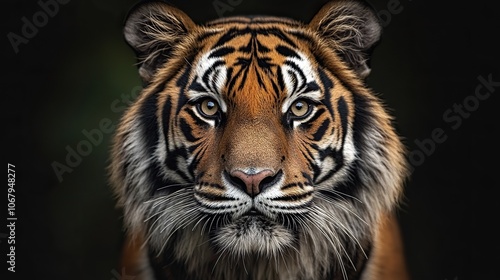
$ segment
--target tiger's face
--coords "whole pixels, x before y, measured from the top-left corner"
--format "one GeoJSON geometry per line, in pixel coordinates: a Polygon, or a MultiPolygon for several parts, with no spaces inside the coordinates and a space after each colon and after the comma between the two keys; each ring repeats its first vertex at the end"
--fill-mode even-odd
{"type": "Polygon", "coordinates": [[[327,6],[308,24],[275,17],[238,17],[216,20],[200,26],[179,10],[161,3],[142,5],[130,15],[125,28],[125,37],[140,59],[139,71],[146,85],[144,91],[123,117],[114,142],[111,177],[130,232],[144,233],[151,251],[188,263],[187,270],[197,274],[214,265],[215,260],[264,266],[255,256],[264,256],[278,267],[294,261],[309,276],[316,274],[307,266],[317,262],[324,273],[355,266],[361,253],[369,247],[370,236],[380,214],[390,210],[397,202],[405,169],[402,146],[381,103],[364,84],[363,79],[369,71],[366,61],[371,47],[378,39],[380,30],[372,13],[365,7],[353,2],[340,1],[327,6]],[[320,254],[323,261],[313,261],[320,254]]]}
{"type": "MultiPolygon", "coordinates": [[[[185,84],[180,87],[173,85],[166,86],[175,90],[165,92],[167,100],[179,95],[179,90],[186,100],[173,108],[168,128],[172,136],[177,141],[176,149],[186,150],[184,175],[192,185],[192,198],[196,203],[202,220],[206,215],[207,221],[216,217],[221,219],[210,228],[214,235],[215,244],[240,253],[257,253],[266,254],[279,251],[295,242],[298,228],[302,228],[303,219],[313,216],[316,200],[328,200],[329,194],[322,198],[321,191],[327,192],[345,182],[348,168],[355,157],[352,134],[346,132],[353,117],[352,98],[346,95],[347,90],[328,69],[322,69],[309,49],[309,42],[293,34],[302,30],[290,28],[287,33],[280,31],[275,24],[259,23],[258,17],[243,24],[226,21],[220,29],[214,26],[215,34],[201,43],[200,50],[191,63],[191,70],[185,84]],[[280,39],[287,36],[289,41],[280,39]]],[[[179,171],[165,169],[165,173],[177,177],[179,171]]],[[[170,151],[166,151],[166,161],[176,161],[168,156],[170,151]]]]}

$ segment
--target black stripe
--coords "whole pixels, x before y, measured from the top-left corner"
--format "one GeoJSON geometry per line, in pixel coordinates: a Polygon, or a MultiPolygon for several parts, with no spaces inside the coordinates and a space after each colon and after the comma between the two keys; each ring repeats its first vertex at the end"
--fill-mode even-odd
{"type": "Polygon", "coordinates": [[[190,178],[194,177],[194,174],[190,174],[192,175],[191,177],[187,174],[180,170],[179,171],[178,162],[179,157],[180,158],[185,161],[187,160],[188,156],[186,148],[182,147],[176,149],[168,151],[167,156],[165,160],[165,165],[166,165],[168,169],[175,171],[184,181],[190,182],[193,180],[190,178]]]}
{"type": "Polygon", "coordinates": [[[165,141],[166,146],[165,148],[168,152],[169,146],[169,140],[168,134],[170,126],[170,118],[172,107],[171,97],[167,95],[167,100],[166,98],[165,104],[162,110],[162,121],[163,133],[165,141]]]}
{"type": "Polygon", "coordinates": [[[238,51],[243,53],[248,54],[252,52],[252,40],[250,40],[246,45],[239,48],[238,51]]]}
{"type": "MultiPolygon", "coordinates": [[[[188,59],[188,63],[185,64],[182,73],[178,79],[177,78],[176,84],[179,88],[177,104],[175,115],[178,116],[186,103],[187,103],[187,97],[185,94],[186,89],[188,86],[189,78],[192,66],[191,67],[192,63],[189,62],[193,59],[190,57],[186,59],[188,59]]],[[[169,149],[165,160],[165,164],[167,168],[174,171],[184,180],[189,182],[191,177],[186,174],[178,168],[177,163],[179,157],[183,159],[183,160],[187,160],[187,151],[185,147],[181,147],[174,149],[169,149]]],[[[180,122],[181,129],[186,129],[186,125],[181,124],[186,121],[181,119],[180,122]]],[[[182,131],[185,133],[186,137],[190,137],[186,131],[182,131]]],[[[169,141],[174,141],[173,139],[169,139],[165,139],[169,141]]],[[[180,72],[180,68],[179,71],[175,71],[176,74],[180,72]]],[[[195,176],[192,173],[191,176],[195,176]]]]}
{"type": "Polygon", "coordinates": [[[216,31],[205,31],[205,32],[199,35],[195,38],[194,42],[200,42],[206,39],[207,38],[214,36],[220,33],[216,31]]]}
{"type": "Polygon", "coordinates": [[[309,182],[313,183],[319,175],[321,171],[317,165],[313,154],[312,155],[312,150],[319,150],[319,147],[315,144],[313,144],[307,147],[304,145],[300,147],[300,150],[305,159],[306,159],[308,167],[311,169],[313,177],[312,178],[308,175],[304,173],[302,173],[304,177],[304,178],[308,179],[309,182]]]}
{"type": "Polygon", "coordinates": [[[157,104],[159,94],[159,90],[146,97],[144,101],[141,105],[139,111],[139,126],[143,131],[142,135],[144,136],[145,144],[147,150],[147,154],[150,155],[154,154],[154,150],[158,141],[159,137],[158,132],[158,123],[156,113],[158,109],[157,104]]]}
{"type": "Polygon", "coordinates": [[[317,44],[317,40],[309,35],[299,30],[289,30],[288,33],[289,34],[295,37],[295,38],[307,43],[308,44],[313,48],[313,46],[317,44]]]}
{"type": "MultiPolygon", "coordinates": [[[[142,130],[141,134],[145,142],[146,153],[149,158],[152,159],[159,141],[159,126],[156,114],[158,107],[157,105],[159,94],[164,85],[163,84],[158,87],[156,91],[147,97],[141,105],[139,112],[139,117],[140,127],[142,130]]],[[[166,183],[162,180],[160,165],[156,162],[151,162],[149,167],[147,171],[149,182],[153,185],[149,191],[149,195],[153,195],[157,189],[163,187],[166,183]]]]}
{"type": "Polygon", "coordinates": [[[278,67],[277,73],[277,77],[278,85],[281,91],[284,91],[285,87],[285,85],[283,75],[281,70],[281,66],[279,69],[278,67]]]}
{"type": "Polygon", "coordinates": [[[349,111],[347,104],[344,97],[342,95],[338,100],[338,104],[337,108],[339,113],[339,116],[341,121],[342,133],[343,133],[342,146],[344,145],[346,136],[347,136],[348,123],[349,111]]]}
{"type": "Polygon", "coordinates": [[[269,69],[274,66],[276,66],[277,65],[271,62],[273,60],[269,57],[257,57],[258,66],[264,69],[269,69]]]}
{"type": "MultiPolygon", "coordinates": [[[[364,98],[358,94],[353,94],[354,104],[355,104],[353,128],[353,137],[355,146],[360,147],[364,147],[366,143],[365,139],[366,137],[366,129],[369,125],[374,117],[373,118],[373,113],[369,110],[370,104],[369,106],[369,101],[364,98]]],[[[359,152],[363,151],[361,148],[359,152]]]]}
{"type": "Polygon", "coordinates": [[[235,28],[231,28],[222,35],[216,43],[212,47],[212,49],[214,49],[218,47],[223,45],[229,41],[232,40],[238,36],[251,32],[249,28],[241,29],[235,28]]]}
{"type": "Polygon", "coordinates": [[[300,58],[300,57],[297,52],[283,45],[279,45],[276,47],[276,51],[280,54],[286,57],[291,57],[300,58]]]}
{"type": "Polygon", "coordinates": [[[304,92],[311,92],[320,90],[320,88],[318,84],[316,82],[312,81],[306,84],[304,88],[304,92]]]}
{"type": "Polygon", "coordinates": [[[349,174],[348,176],[349,180],[342,183],[335,188],[336,192],[334,193],[326,191],[323,194],[330,197],[335,200],[351,200],[356,203],[355,198],[360,190],[366,187],[360,178],[359,173],[357,169],[359,168],[359,163],[356,159],[350,166],[349,171],[348,169],[349,174]]]}
{"type": "Polygon", "coordinates": [[[227,47],[222,47],[214,51],[210,54],[209,58],[214,58],[223,57],[234,52],[235,50],[235,48],[234,47],[230,47],[226,46],[227,47]]]}
{"type": "Polygon", "coordinates": [[[313,135],[313,141],[320,141],[324,136],[328,130],[328,129],[330,125],[330,121],[329,119],[325,119],[313,135]]]}
{"type": "MultiPolygon", "coordinates": [[[[189,147],[189,154],[193,155],[193,159],[191,162],[188,167],[190,174],[195,174],[196,172],[195,171],[201,158],[205,155],[207,149],[208,149],[207,145],[202,146],[201,150],[200,148],[201,144],[194,144],[190,146],[189,147]]],[[[197,182],[197,180],[195,177],[195,182],[197,182]]]]}
{"type": "Polygon", "coordinates": [[[328,149],[322,150],[320,152],[320,156],[321,160],[323,160],[327,157],[331,157],[333,158],[335,162],[335,166],[333,169],[329,170],[327,174],[323,176],[323,178],[319,181],[315,183],[320,184],[321,184],[329,179],[339,171],[345,165],[344,161],[343,150],[337,150],[330,147],[326,148],[328,149]]]}
{"type": "Polygon", "coordinates": [[[296,73],[294,72],[296,71],[288,70],[287,71],[287,72],[289,75],[295,77],[292,79],[293,85],[293,87],[291,91],[293,91],[289,94],[297,92],[298,84],[298,80],[299,80],[296,73]]]}
{"type": "MultiPolygon", "coordinates": [[[[236,198],[219,196],[220,195],[215,195],[210,193],[196,192],[195,195],[199,196],[205,199],[212,201],[233,201],[237,200],[236,198]]],[[[212,210],[217,209],[224,209],[231,208],[234,206],[222,206],[216,207],[212,205],[203,205],[206,207],[212,210]]]]}
{"type": "Polygon", "coordinates": [[[338,101],[338,109],[341,121],[342,133],[342,142],[341,146],[339,150],[329,147],[326,149],[320,151],[320,157],[322,161],[329,156],[333,157],[335,161],[335,167],[331,170],[317,183],[319,184],[329,179],[336,173],[345,165],[343,152],[344,150],[345,140],[347,135],[348,123],[348,114],[349,112],[344,97],[340,97],[338,101]]]}
{"type": "Polygon", "coordinates": [[[305,186],[309,185],[308,182],[298,182],[296,183],[291,183],[286,185],[282,187],[281,186],[281,191],[298,186],[299,188],[304,189],[304,185],[305,186]]]}
{"type": "Polygon", "coordinates": [[[270,51],[270,49],[265,46],[261,44],[259,40],[256,40],[256,48],[257,52],[265,54],[265,53],[269,53],[270,51]]]}
{"type": "Polygon", "coordinates": [[[217,82],[218,82],[221,70],[220,69],[216,69],[212,77],[211,84],[210,82],[210,87],[213,93],[219,93],[219,90],[217,86],[217,82]]]}
{"type": "Polygon", "coordinates": [[[308,185],[309,183],[309,186],[312,182],[312,179],[310,175],[304,172],[301,173],[304,178],[306,179],[306,183],[304,184],[308,185]]]}
{"type": "Polygon", "coordinates": [[[312,117],[306,122],[301,123],[299,126],[302,129],[307,130],[311,129],[315,121],[326,111],[324,108],[319,108],[312,117]]]}
{"type": "Polygon", "coordinates": [[[260,87],[266,91],[267,91],[267,89],[261,75],[260,74],[258,70],[259,70],[257,66],[253,67],[256,69],[257,83],[258,81],[259,87],[260,87]]]}
{"type": "MultiPolygon", "coordinates": [[[[233,91],[232,92],[233,98],[236,93],[236,92],[234,89],[234,87],[238,79],[242,72],[244,72],[246,68],[245,67],[241,67],[235,74],[235,75],[230,78],[228,78],[228,82],[229,80],[227,87],[229,91],[233,91]]],[[[239,62],[236,64],[243,63],[243,61],[239,62]]],[[[233,68],[231,68],[231,73],[233,72],[233,68]]]]}
{"type": "Polygon", "coordinates": [[[303,72],[302,68],[299,67],[295,62],[291,61],[286,61],[284,64],[291,67],[291,68],[296,71],[293,71],[298,73],[301,78],[304,82],[304,85],[307,80],[307,79],[303,72]]]}
{"type": "Polygon", "coordinates": [[[191,64],[193,63],[187,63],[185,66],[184,70],[181,75],[178,79],[176,83],[176,87],[177,86],[180,88],[178,94],[178,99],[176,111],[176,115],[179,115],[179,113],[182,108],[187,101],[187,97],[185,94],[185,90],[188,85],[190,73],[191,71],[191,64]]]}
{"type": "Polygon", "coordinates": [[[233,67],[228,67],[226,73],[226,86],[228,86],[228,84],[229,84],[234,70],[233,67]]]}
{"type": "MultiPolygon", "coordinates": [[[[242,71],[238,72],[238,74],[242,72],[243,74],[243,76],[242,76],[240,85],[238,86],[238,90],[242,90],[244,86],[246,81],[247,81],[247,77],[249,72],[249,67],[242,67],[242,71]]],[[[235,79],[237,77],[236,75],[235,79]]]]}
{"type": "Polygon", "coordinates": [[[270,81],[273,89],[274,96],[274,100],[277,101],[278,101],[279,97],[280,97],[280,93],[281,91],[278,85],[276,84],[275,80],[271,79],[270,81]]]}
{"type": "MultiPolygon", "coordinates": [[[[142,103],[139,108],[138,119],[139,123],[138,125],[145,142],[146,155],[152,158],[155,152],[156,147],[159,141],[159,126],[156,114],[158,110],[157,103],[160,92],[165,88],[165,84],[173,77],[171,75],[165,79],[165,82],[157,86],[152,92],[142,103]]],[[[160,164],[153,162],[147,172],[148,181],[153,184],[149,193],[154,194],[157,189],[167,184],[161,176],[160,164]]],[[[169,117],[171,102],[167,99],[166,107],[162,111],[162,117],[163,125],[168,126],[169,122],[169,117]]],[[[123,170],[124,174],[126,174],[132,163],[131,162],[130,155],[125,155],[123,170]]],[[[126,191],[129,194],[134,186],[127,184],[126,191]]],[[[168,131],[164,130],[164,136],[168,144],[168,131]]],[[[124,137],[130,137],[128,135],[124,137]]]]}
{"type": "Polygon", "coordinates": [[[307,82],[307,78],[302,70],[295,62],[287,60],[284,64],[289,66],[293,69],[295,74],[300,76],[300,81],[296,76],[296,82],[294,82],[294,87],[293,92],[303,92],[306,88],[307,82]]]}
{"type": "Polygon", "coordinates": [[[225,32],[219,39],[212,47],[214,49],[218,47],[223,45],[231,40],[232,40],[241,35],[250,33],[255,35],[256,34],[268,35],[272,35],[277,37],[282,40],[293,48],[297,48],[297,45],[281,30],[277,28],[251,28],[247,27],[240,29],[236,28],[232,28],[225,32]]]}
{"type": "Polygon", "coordinates": [[[199,139],[194,136],[192,130],[191,126],[184,118],[180,118],[179,122],[179,126],[184,136],[186,137],[187,141],[192,142],[199,140],[199,139]]]}
{"type": "Polygon", "coordinates": [[[189,87],[189,89],[194,91],[201,92],[206,92],[207,90],[204,86],[204,85],[198,82],[197,83],[198,76],[196,76],[193,80],[193,81],[189,87]]]}
{"type": "Polygon", "coordinates": [[[318,67],[318,72],[322,86],[323,86],[324,98],[323,102],[328,109],[331,115],[334,116],[333,107],[331,101],[332,97],[331,95],[331,91],[334,87],[334,83],[333,82],[328,76],[324,69],[322,67],[318,67]]]}
{"type": "MultiPolygon", "coordinates": [[[[367,133],[366,128],[370,123],[370,119],[373,118],[373,114],[369,110],[369,101],[357,94],[353,94],[354,102],[355,106],[353,126],[353,134],[354,144],[357,150],[358,156],[360,158],[364,158],[367,133]]],[[[361,170],[362,166],[357,158],[351,165],[349,171],[350,175],[349,176],[350,180],[337,187],[338,191],[345,193],[356,198],[358,192],[362,190],[365,186],[359,175],[361,170]]],[[[364,173],[368,174],[372,173],[368,170],[363,170],[364,173]]]]}
{"type": "Polygon", "coordinates": [[[197,183],[203,187],[210,187],[222,190],[226,190],[225,189],[222,185],[214,183],[204,181],[200,181],[197,183]]]}
{"type": "Polygon", "coordinates": [[[291,183],[287,184],[282,187],[281,186],[281,191],[291,188],[295,187],[296,185],[297,187],[297,183],[291,183]]]}
{"type": "Polygon", "coordinates": [[[319,166],[316,165],[314,161],[312,161],[311,166],[312,166],[313,176],[313,182],[315,182],[315,184],[318,184],[318,182],[316,182],[317,179],[321,173],[321,171],[319,167],[319,166]]]}
{"type": "MultiPolygon", "coordinates": [[[[298,201],[308,197],[311,196],[312,192],[312,191],[302,194],[292,195],[280,197],[273,198],[270,200],[275,201],[290,201],[288,202],[298,201]]],[[[292,208],[293,207],[281,206],[274,206],[271,208],[288,209],[292,208]]]]}
{"type": "Polygon", "coordinates": [[[273,29],[267,29],[266,32],[268,34],[274,35],[275,36],[282,40],[291,47],[293,48],[291,49],[296,49],[298,48],[294,41],[288,37],[286,33],[285,34],[282,30],[275,28],[271,28],[273,29]]]}
{"type": "Polygon", "coordinates": [[[223,60],[219,60],[215,62],[205,71],[205,72],[202,77],[202,80],[205,85],[209,86],[210,84],[210,82],[209,77],[211,73],[215,71],[215,69],[219,66],[221,66],[225,64],[223,60]]]}

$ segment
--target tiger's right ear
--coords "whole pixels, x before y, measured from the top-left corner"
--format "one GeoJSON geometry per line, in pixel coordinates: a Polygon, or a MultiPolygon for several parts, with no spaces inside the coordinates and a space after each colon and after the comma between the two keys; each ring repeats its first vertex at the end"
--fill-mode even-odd
{"type": "Polygon", "coordinates": [[[365,1],[341,0],[327,2],[314,17],[308,25],[319,34],[327,43],[354,71],[358,73],[360,77],[365,78],[370,72],[370,68],[369,61],[372,50],[380,38],[381,32],[381,25],[373,9],[365,1]]]}
{"type": "Polygon", "coordinates": [[[127,17],[124,28],[124,36],[126,41],[134,50],[138,59],[139,73],[144,83],[149,83],[157,69],[169,58],[180,42],[197,25],[185,13],[178,9],[162,2],[149,2],[140,4],[132,9],[127,17]]]}

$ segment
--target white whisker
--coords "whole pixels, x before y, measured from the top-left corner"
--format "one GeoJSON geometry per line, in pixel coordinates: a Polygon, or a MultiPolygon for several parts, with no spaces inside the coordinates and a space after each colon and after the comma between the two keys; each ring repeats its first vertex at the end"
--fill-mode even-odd
{"type": "Polygon", "coordinates": [[[366,225],[367,225],[368,227],[369,223],[359,216],[358,213],[357,213],[350,209],[345,207],[344,205],[337,202],[331,198],[327,196],[320,194],[318,194],[318,198],[323,200],[334,205],[337,209],[341,209],[345,211],[346,212],[348,212],[358,219],[366,225]]]}
{"type": "Polygon", "coordinates": [[[322,192],[327,192],[331,193],[336,196],[344,200],[344,202],[346,198],[349,198],[354,200],[358,202],[363,204],[363,201],[356,197],[345,193],[334,189],[329,188],[331,189],[321,189],[322,192]]]}

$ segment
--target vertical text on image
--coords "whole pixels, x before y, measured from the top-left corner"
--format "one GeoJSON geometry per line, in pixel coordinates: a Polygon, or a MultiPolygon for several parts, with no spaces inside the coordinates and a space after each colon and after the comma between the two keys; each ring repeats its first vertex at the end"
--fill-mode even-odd
{"type": "Polygon", "coordinates": [[[8,201],[7,206],[8,207],[7,211],[8,215],[7,218],[8,240],[8,250],[7,256],[8,270],[11,272],[15,272],[16,260],[16,223],[17,219],[16,214],[15,186],[16,182],[16,178],[15,165],[8,163],[7,198],[8,201]]]}

